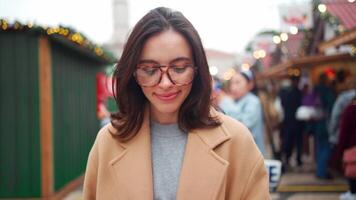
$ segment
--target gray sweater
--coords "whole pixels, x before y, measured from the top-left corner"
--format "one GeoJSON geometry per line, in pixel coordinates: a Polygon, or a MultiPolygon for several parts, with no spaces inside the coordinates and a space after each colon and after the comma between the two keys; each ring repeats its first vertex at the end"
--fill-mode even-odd
{"type": "Polygon", "coordinates": [[[178,128],[178,124],[170,124],[166,125],[151,121],[151,140],[153,176],[154,198],[156,200],[172,200],[176,199],[176,194],[179,181],[179,178],[184,155],[187,138],[188,134],[182,131],[178,128]]]}

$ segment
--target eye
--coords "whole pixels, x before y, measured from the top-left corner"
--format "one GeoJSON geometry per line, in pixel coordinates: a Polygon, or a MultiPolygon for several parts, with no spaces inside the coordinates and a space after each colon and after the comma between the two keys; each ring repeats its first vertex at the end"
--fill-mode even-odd
{"type": "Polygon", "coordinates": [[[172,68],[173,72],[178,73],[184,73],[187,67],[185,66],[173,66],[172,68]]]}
{"type": "Polygon", "coordinates": [[[192,67],[192,65],[188,63],[183,63],[181,64],[177,64],[172,66],[172,68],[173,72],[178,73],[184,73],[188,68],[192,67]]]}
{"type": "Polygon", "coordinates": [[[158,73],[159,69],[160,68],[154,67],[144,67],[140,69],[144,71],[143,72],[147,75],[152,76],[157,73],[158,73]]]}
{"type": "Polygon", "coordinates": [[[159,67],[146,65],[139,65],[137,69],[138,74],[140,74],[144,76],[152,76],[158,73],[159,73],[160,69],[159,71],[159,67]]]}

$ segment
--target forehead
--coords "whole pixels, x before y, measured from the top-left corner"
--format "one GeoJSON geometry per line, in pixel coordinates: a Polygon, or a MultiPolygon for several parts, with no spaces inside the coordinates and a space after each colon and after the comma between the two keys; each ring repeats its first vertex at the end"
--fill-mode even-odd
{"type": "Polygon", "coordinates": [[[241,73],[237,73],[231,78],[231,82],[247,82],[247,80],[242,76],[244,75],[239,74],[241,73]]]}
{"type": "Polygon", "coordinates": [[[171,29],[168,30],[153,36],[146,41],[143,48],[141,53],[140,60],[152,60],[156,61],[160,63],[168,63],[173,60],[179,57],[184,57],[192,59],[191,47],[184,37],[179,33],[171,29]]]}

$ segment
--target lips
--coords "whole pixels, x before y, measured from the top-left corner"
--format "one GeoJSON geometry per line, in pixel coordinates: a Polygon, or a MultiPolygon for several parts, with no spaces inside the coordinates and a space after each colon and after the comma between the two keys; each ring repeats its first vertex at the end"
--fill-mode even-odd
{"type": "Polygon", "coordinates": [[[169,101],[175,99],[179,93],[180,92],[173,92],[175,93],[171,93],[157,94],[156,92],[155,96],[159,99],[163,101],[169,101]]]}

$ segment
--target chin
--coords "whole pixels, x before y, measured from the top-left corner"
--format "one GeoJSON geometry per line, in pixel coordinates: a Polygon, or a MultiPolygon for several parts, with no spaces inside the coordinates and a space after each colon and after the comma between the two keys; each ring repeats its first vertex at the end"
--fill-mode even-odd
{"type": "Polygon", "coordinates": [[[173,105],[164,105],[160,104],[162,105],[156,105],[154,106],[157,111],[161,113],[168,114],[174,114],[179,111],[179,106],[173,105]]]}

